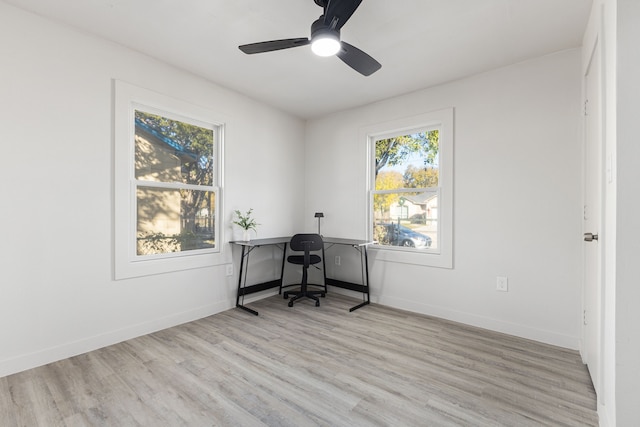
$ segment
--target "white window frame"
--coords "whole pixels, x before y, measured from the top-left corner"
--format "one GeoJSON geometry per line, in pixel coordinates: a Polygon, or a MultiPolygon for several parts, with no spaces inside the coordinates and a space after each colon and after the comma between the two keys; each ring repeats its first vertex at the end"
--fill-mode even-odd
{"type": "MultiPolygon", "coordinates": [[[[368,239],[373,239],[373,223],[374,217],[373,196],[375,188],[375,141],[400,135],[435,129],[439,129],[439,186],[433,190],[438,192],[438,247],[433,249],[419,250],[383,245],[374,245],[370,248],[375,251],[376,260],[395,262],[445,268],[453,268],[453,173],[454,133],[454,108],[449,108],[369,126],[362,130],[362,137],[367,143],[367,186],[366,190],[368,197],[366,219],[368,239]]],[[[397,193],[397,190],[389,190],[389,192],[397,193]]]]}
{"type": "Polygon", "coordinates": [[[208,109],[118,80],[114,80],[114,274],[116,280],[211,266],[225,263],[223,227],[221,228],[223,163],[224,123],[216,119],[216,114],[208,109]],[[215,220],[215,248],[151,255],[139,256],[136,249],[137,209],[136,187],[172,188],[177,186],[171,183],[160,183],[135,180],[135,129],[134,114],[136,110],[160,115],[214,130],[214,157],[216,161],[214,168],[214,186],[188,186],[198,190],[209,191],[216,193],[215,220]]]}

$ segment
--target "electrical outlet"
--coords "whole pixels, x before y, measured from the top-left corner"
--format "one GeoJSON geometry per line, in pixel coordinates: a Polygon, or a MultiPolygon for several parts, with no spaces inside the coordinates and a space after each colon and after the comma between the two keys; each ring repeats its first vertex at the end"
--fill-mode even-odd
{"type": "Polygon", "coordinates": [[[232,276],[233,274],[233,264],[227,264],[226,267],[226,276],[232,276]]]}
{"type": "Polygon", "coordinates": [[[341,257],[339,256],[335,256],[335,265],[341,265],[341,257]]]}
{"type": "Polygon", "coordinates": [[[508,291],[508,277],[498,276],[497,279],[496,285],[496,289],[497,291],[506,292],[508,291]]]}

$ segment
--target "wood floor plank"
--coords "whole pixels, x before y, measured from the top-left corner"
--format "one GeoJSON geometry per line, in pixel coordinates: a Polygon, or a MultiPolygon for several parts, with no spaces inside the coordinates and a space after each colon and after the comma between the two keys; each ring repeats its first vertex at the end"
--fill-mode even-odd
{"type": "Polygon", "coordinates": [[[588,373],[577,352],[452,322],[372,304],[350,313],[355,300],[331,292],[316,308],[312,302],[302,301],[290,309],[279,295],[250,304],[261,313],[257,317],[236,309],[0,379],[0,418],[4,426],[334,426],[574,426],[597,426],[596,398],[588,373]]]}

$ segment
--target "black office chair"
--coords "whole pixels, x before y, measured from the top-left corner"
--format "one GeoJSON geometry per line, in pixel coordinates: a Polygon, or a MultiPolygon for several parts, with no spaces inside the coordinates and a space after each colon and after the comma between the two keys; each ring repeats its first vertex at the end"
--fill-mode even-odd
{"type": "MultiPolygon", "coordinates": [[[[295,301],[306,297],[315,300],[315,307],[320,305],[318,295],[325,298],[326,292],[326,284],[320,285],[307,283],[309,266],[320,263],[323,259],[318,255],[309,252],[323,250],[323,244],[322,237],[318,234],[295,234],[290,241],[290,249],[293,251],[303,251],[304,255],[291,255],[287,257],[287,262],[298,265],[302,265],[302,278],[299,291],[288,291],[284,292],[284,299],[288,299],[289,295],[293,295],[287,305],[292,308],[295,301]],[[316,286],[321,286],[324,290],[309,290],[307,285],[316,286]]],[[[288,285],[291,286],[299,286],[297,285],[288,285]]]]}

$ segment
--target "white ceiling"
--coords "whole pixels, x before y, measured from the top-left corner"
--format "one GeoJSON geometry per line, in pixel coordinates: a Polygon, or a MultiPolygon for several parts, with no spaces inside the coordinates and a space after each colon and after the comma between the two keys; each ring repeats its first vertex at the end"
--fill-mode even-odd
{"type": "Polygon", "coordinates": [[[308,37],[311,23],[321,15],[322,9],[310,0],[2,0],[7,3],[100,36],[149,55],[303,118],[310,118],[388,98],[550,53],[580,46],[593,0],[364,0],[342,31],[342,39],[368,53],[382,64],[382,69],[368,77],[362,76],[334,57],[321,58],[314,55],[308,46],[256,55],[245,55],[238,49],[238,45],[274,39],[308,37]]]}

